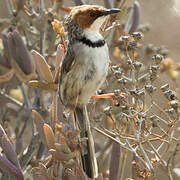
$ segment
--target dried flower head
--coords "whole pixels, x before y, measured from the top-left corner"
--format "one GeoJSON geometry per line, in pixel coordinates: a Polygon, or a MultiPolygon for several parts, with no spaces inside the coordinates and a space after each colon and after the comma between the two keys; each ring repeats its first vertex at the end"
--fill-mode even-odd
{"type": "Polygon", "coordinates": [[[63,26],[63,22],[56,19],[53,19],[55,20],[51,23],[53,28],[53,29],[57,34],[63,36],[61,35],[65,36],[66,34],[66,33],[63,26]]]}

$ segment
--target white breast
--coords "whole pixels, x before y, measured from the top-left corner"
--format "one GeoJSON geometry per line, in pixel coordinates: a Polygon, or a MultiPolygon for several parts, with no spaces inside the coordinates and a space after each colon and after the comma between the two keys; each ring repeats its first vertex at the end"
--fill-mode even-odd
{"type": "Polygon", "coordinates": [[[83,88],[83,92],[79,98],[79,102],[85,104],[83,103],[87,103],[90,97],[95,94],[95,93],[100,87],[104,82],[106,78],[108,72],[109,58],[109,54],[107,44],[103,45],[105,46],[93,48],[86,45],[82,43],[79,43],[75,45],[74,49],[76,53],[76,61],[77,59],[82,66],[82,68],[78,70],[85,76],[91,69],[93,65],[95,69],[95,70],[93,74],[92,75],[92,80],[91,77],[83,88]]]}

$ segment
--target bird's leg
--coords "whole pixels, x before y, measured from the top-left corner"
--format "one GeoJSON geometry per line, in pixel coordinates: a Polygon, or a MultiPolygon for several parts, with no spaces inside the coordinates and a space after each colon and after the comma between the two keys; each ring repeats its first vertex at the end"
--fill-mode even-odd
{"type": "MultiPolygon", "coordinates": [[[[116,98],[116,97],[115,93],[106,93],[108,94],[97,95],[91,96],[91,99],[103,99],[112,98],[112,99],[116,98]]],[[[121,93],[119,96],[119,97],[124,98],[126,97],[126,93],[121,93]]]]}
{"type": "MultiPolygon", "coordinates": [[[[113,104],[115,105],[119,105],[117,97],[118,96],[114,94],[116,93],[107,93],[109,94],[95,95],[90,98],[93,99],[103,99],[112,98],[113,100],[113,104]]],[[[120,93],[122,94],[118,95],[119,98],[124,99],[126,97],[126,93],[120,93]]]]}

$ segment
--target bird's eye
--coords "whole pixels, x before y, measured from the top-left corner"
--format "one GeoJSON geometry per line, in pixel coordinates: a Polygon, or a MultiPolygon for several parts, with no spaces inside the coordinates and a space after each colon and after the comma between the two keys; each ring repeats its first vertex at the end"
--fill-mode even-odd
{"type": "Polygon", "coordinates": [[[90,11],[89,16],[93,18],[96,17],[96,13],[94,11],[90,11]]]}

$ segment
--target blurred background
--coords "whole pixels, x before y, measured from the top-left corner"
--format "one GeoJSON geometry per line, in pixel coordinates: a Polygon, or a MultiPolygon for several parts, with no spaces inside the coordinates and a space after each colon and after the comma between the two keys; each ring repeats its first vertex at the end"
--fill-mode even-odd
{"type": "MultiPolygon", "coordinates": [[[[140,22],[139,27],[144,26],[148,27],[148,32],[146,32],[142,41],[142,46],[141,51],[145,51],[148,45],[157,47],[162,46],[166,50],[167,56],[170,60],[174,62],[180,66],[180,6],[180,0],[138,0],[140,7],[140,22]]],[[[180,92],[179,73],[176,78],[172,78],[173,74],[168,71],[160,75],[154,84],[158,87],[168,82],[168,83],[173,90],[180,92]]],[[[44,119],[49,120],[50,114],[50,110],[51,102],[55,95],[51,93],[47,93],[43,98],[45,102],[46,106],[46,110],[41,112],[44,119]]],[[[30,142],[32,137],[31,126],[31,122],[28,122],[28,126],[25,130],[25,136],[23,136],[23,146],[20,141],[22,147],[21,152],[30,142]]],[[[7,5],[4,0],[0,0],[0,19],[9,19],[10,17],[7,10],[8,9],[7,5]]],[[[168,177],[166,171],[162,169],[161,165],[158,165],[156,171],[156,176],[157,180],[167,180],[172,178],[168,177]]],[[[133,155],[130,153],[128,155],[126,166],[125,164],[124,178],[130,178],[132,173],[132,169],[128,167],[132,162],[133,155]]],[[[158,105],[167,102],[163,95],[158,92],[154,95],[158,105]]],[[[18,127],[16,121],[10,120],[10,125],[4,128],[10,129],[9,132],[16,132],[12,135],[18,134],[14,129],[15,123],[18,127]]],[[[83,0],[88,4],[95,4],[104,5],[104,0],[83,0]]],[[[150,65],[151,57],[146,57],[142,52],[142,57],[141,62],[146,65],[150,65]]],[[[4,107],[4,103],[10,102],[5,98],[0,96],[0,108],[3,109],[4,107]]],[[[63,5],[66,6],[73,6],[75,3],[71,0],[64,0],[63,5]]],[[[176,158],[175,161],[179,168],[178,162],[180,159],[179,149],[177,150],[176,158]]],[[[126,5],[131,7],[135,0],[126,0],[126,5]]],[[[18,115],[19,108],[15,114],[11,115],[9,119],[18,115]]],[[[179,172],[173,177],[177,179],[176,180],[180,178],[180,174],[179,172]]],[[[8,85],[4,84],[0,87],[5,88],[13,84],[9,83],[8,85]]],[[[166,161],[172,152],[168,152],[165,157],[166,161]]],[[[34,160],[32,164],[36,167],[37,162],[32,158],[34,160]]],[[[28,176],[24,179],[32,179],[27,172],[28,176]]],[[[0,21],[0,28],[2,31],[3,26],[0,21]]],[[[15,84],[19,86],[20,83],[15,80],[15,84]]],[[[22,101],[24,95],[18,100],[22,101]]],[[[26,112],[24,112],[22,120],[25,116],[26,112]]],[[[102,143],[101,138],[98,143],[102,143]]],[[[18,143],[14,141],[16,144],[16,149],[18,144],[18,143]]],[[[18,0],[14,0],[13,2],[18,2],[18,0]]],[[[2,34],[0,34],[0,38],[2,38],[2,34]]],[[[49,64],[52,65],[50,59],[49,64]]],[[[32,97],[31,101],[35,101],[32,97]]],[[[17,139],[13,135],[12,138],[17,139]]],[[[112,48],[112,55],[114,51],[112,48]]],[[[46,149],[46,156],[47,154],[47,147],[46,149]]],[[[32,93],[31,89],[29,93],[32,93]]],[[[150,101],[148,98],[148,104],[150,101]]],[[[114,180],[119,180],[117,179],[111,179],[114,180]]],[[[18,90],[17,94],[20,92],[18,90]]],[[[38,147],[40,152],[40,147],[38,147]]]]}

